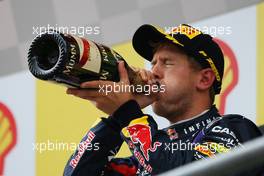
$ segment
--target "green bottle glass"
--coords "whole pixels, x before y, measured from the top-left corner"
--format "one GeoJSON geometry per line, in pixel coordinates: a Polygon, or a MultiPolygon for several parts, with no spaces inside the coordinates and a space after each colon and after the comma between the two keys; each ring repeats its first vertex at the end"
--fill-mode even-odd
{"type": "MultiPolygon", "coordinates": [[[[38,79],[50,81],[54,83],[60,83],[64,84],[68,87],[73,87],[80,88],[80,84],[87,81],[98,80],[108,80],[118,82],[119,80],[118,65],[118,61],[124,60],[122,56],[110,48],[104,45],[82,38],[68,34],[65,34],[54,31],[50,31],[43,34],[38,35],[33,41],[29,49],[28,56],[28,64],[30,72],[38,79]]],[[[143,81],[137,73],[125,62],[125,65],[128,72],[130,83],[134,85],[144,85],[143,81]]]]}

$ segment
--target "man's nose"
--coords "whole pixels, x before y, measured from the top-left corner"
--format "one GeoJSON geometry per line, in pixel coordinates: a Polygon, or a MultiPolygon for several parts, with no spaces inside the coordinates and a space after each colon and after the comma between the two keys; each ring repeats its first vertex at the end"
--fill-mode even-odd
{"type": "Polygon", "coordinates": [[[163,76],[163,74],[161,69],[159,65],[157,64],[155,64],[152,68],[151,70],[153,74],[156,79],[161,79],[163,76]]]}

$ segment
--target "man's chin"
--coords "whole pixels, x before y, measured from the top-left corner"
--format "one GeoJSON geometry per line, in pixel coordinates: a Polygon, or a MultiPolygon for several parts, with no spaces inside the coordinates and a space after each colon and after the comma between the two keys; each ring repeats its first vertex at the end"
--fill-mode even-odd
{"type": "Polygon", "coordinates": [[[154,107],[155,109],[157,107],[159,102],[158,101],[157,99],[156,101],[154,101],[151,105],[154,111],[154,107]]]}
{"type": "Polygon", "coordinates": [[[154,113],[160,116],[164,115],[163,112],[164,114],[164,110],[163,106],[162,106],[160,101],[157,101],[153,102],[151,106],[152,106],[152,109],[154,113]]]}

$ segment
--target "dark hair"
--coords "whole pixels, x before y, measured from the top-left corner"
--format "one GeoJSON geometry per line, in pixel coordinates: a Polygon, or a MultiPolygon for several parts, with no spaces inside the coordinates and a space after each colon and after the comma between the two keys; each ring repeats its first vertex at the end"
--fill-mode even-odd
{"type": "MultiPolygon", "coordinates": [[[[173,48],[175,51],[176,52],[187,55],[187,60],[188,58],[189,65],[193,70],[198,71],[202,70],[203,69],[202,65],[198,62],[196,60],[193,56],[191,56],[184,50],[178,46],[170,42],[166,41],[161,41],[157,42],[152,42],[151,41],[150,46],[153,47],[153,54],[159,49],[165,47],[165,46],[168,47],[173,48]]],[[[215,92],[212,83],[212,85],[209,90],[209,95],[211,102],[211,104],[213,104],[215,100],[215,92]]]]}

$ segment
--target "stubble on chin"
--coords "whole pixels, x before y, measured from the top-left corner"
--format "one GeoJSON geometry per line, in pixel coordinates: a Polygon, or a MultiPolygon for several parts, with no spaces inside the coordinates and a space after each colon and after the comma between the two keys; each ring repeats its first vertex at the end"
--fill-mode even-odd
{"type": "Polygon", "coordinates": [[[182,101],[176,105],[177,104],[163,102],[161,101],[155,101],[152,105],[152,109],[154,113],[160,116],[165,118],[171,122],[174,122],[182,119],[178,119],[182,117],[182,116],[186,111],[190,105],[188,102],[184,101],[182,101]]]}
{"type": "Polygon", "coordinates": [[[152,106],[152,109],[154,113],[160,116],[165,117],[166,115],[166,111],[165,107],[167,106],[163,105],[165,104],[159,101],[155,101],[151,106],[152,106]]]}

